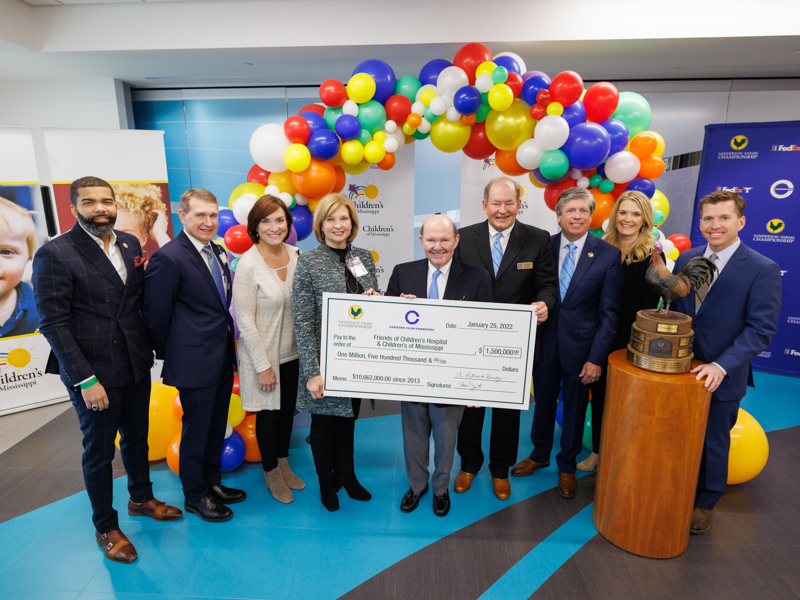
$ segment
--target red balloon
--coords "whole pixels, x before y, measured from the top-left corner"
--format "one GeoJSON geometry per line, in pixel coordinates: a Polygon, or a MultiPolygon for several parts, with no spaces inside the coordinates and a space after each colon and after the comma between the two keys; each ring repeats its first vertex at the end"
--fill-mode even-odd
{"type": "Polygon", "coordinates": [[[551,94],[549,90],[543,89],[538,92],[536,98],[538,104],[545,107],[551,103],[552,99],[551,94]]]}
{"type": "Polygon", "coordinates": [[[544,199],[546,204],[551,210],[555,211],[556,204],[561,194],[569,188],[575,187],[575,180],[569,178],[558,184],[550,185],[546,185],[544,189],[544,199]]]}
{"type": "Polygon", "coordinates": [[[485,122],[475,123],[471,128],[471,132],[469,140],[464,148],[462,149],[465,155],[476,160],[482,160],[488,158],[498,150],[488,139],[485,129],[485,122]]]}
{"type": "Polygon", "coordinates": [[[523,85],[522,75],[512,71],[509,71],[507,79],[505,83],[510,87],[513,93],[514,97],[518,97],[522,91],[523,85]]]}
{"type": "Polygon", "coordinates": [[[626,191],[629,181],[624,183],[618,183],[614,185],[614,187],[610,193],[617,200],[621,194],[626,191]]]}
{"type": "Polygon", "coordinates": [[[225,244],[229,251],[235,254],[243,254],[254,244],[247,233],[246,226],[241,224],[237,224],[229,228],[226,232],[224,238],[225,244]]]}
{"type": "Polygon", "coordinates": [[[518,176],[523,175],[529,172],[529,170],[519,165],[516,159],[516,150],[502,150],[498,149],[495,155],[495,163],[499,170],[505,174],[511,176],[518,176]]]}
{"type": "Polygon", "coordinates": [[[469,79],[470,85],[474,85],[476,78],[476,70],[481,63],[492,61],[492,54],[486,46],[480,43],[474,42],[465,45],[458,50],[453,61],[453,65],[459,67],[465,71],[469,79]]]}
{"type": "Polygon", "coordinates": [[[396,94],[387,99],[384,106],[386,111],[387,119],[392,120],[400,126],[404,124],[411,111],[412,101],[404,95],[396,94]]]}
{"type": "Polygon", "coordinates": [[[284,132],[288,140],[294,143],[303,144],[307,143],[311,133],[309,124],[304,118],[297,115],[287,118],[284,124],[284,132]]]}
{"type": "Polygon", "coordinates": [[[239,377],[238,373],[234,373],[234,382],[232,388],[232,394],[241,395],[240,392],[240,388],[239,377]]]}
{"type": "Polygon", "coordinates": [[[328,79],[321,84],[319,92],[320,98],[324,104],[330,107],[337,108],[342,106],[348,98],[345,86],[339,81],[335,79],[328,79]]]}
{"type": "Polygon", "coordinates": [[[337,193],[342,191],[346,183],[346,174],[344,170],[339,166],[334,166],[336,180],[333,189],[330,191],[333,193],[337,193]]]}
{"type": "Polygon", "coordinates": [[[315,103],[314,104],[310,104],[303,107],[299,112],[300,113],[309,111],[314,112],[320,115],[320,116],[324,116],[325,107],[315,103]]]}
{"type": "Polygon", "coordinates": [[[266,171],[257,165],[253,165],[249,171],[247,177],[247,182],[254,182],[259,183],[265,186],[270,185],[268,180],[270,172],[266,171]]]}
{"type": "Polygon", "coordinates": [[[691,248],[691,241],[686,235],[677,233],[670,236],[667,239],[673,242],[674,246],[680,251],[678,252],[683,252],[691,248]]]}
{"type": "Polygon", "coordinates": [[[575,71],[564,71],[554,77],[549,87],[552,100],[561,103],[564,107],[574,104],[580,97],[583,91],[583,80],[575,71]]]}
{"type": "Polygon", "coordinates": [[[614,85],[608,82],[600,82],[593,85],[589,88],[584,96],[583,101],[587,115],[587,121],[599,123],[611,117],[616,110],[619,100],[619,91],[614,85]]]}
{"type": "Polygon", "coordinates": [[[541,105],[538,102],[532,106],[530,113],[532,118],[536,120],[540,120],[546,116],[546,107],[541,105]]]}

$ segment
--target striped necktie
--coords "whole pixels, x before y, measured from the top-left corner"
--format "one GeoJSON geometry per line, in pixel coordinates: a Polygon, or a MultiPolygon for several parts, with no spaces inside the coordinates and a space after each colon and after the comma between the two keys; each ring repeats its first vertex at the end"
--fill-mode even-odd
{"type": "MultiPolygon", "coordinates": [[[[695,315],[698,312],[708,293],[712,282],[713,284],[713,277],[711,283],[707,282],[702,283],[700,287],[695,292],[695,315]]],[[[712,253],[709,258],[715,265],[718,258],[717,253],[712,253]]]]}
{"type": "Polygon", "coordinates": [[[571,242],[567,244],[567,253],[564,259],[559,279],[560,295],[561,300],[563,301],[567,291],[575,269],[575,262],[573,253],[577,246],[571,242]]]}
{"type": "Polygon", "coordinates": [[[227,300],[226,293],[221,270],[218,260],[214,257],[210,246],[203,246],[202,251],[206,257],[214,281],[218,292],[224,306],[227,306],[227,300]]]}

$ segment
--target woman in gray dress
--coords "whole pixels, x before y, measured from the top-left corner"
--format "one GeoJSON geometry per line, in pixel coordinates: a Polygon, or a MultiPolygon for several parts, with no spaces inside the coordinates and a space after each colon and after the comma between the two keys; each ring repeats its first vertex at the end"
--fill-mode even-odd
{"type": "Polygon", "coordinates": [[[360,405],[360,399],[323,396],[323,379],[320,373],[320,354],[322,311],[322,296],[323,292],[378,295],[377,276],[371,252],[351,245],[358,232],[359,221],[355,206],[350,199],[341,194],[328,194],[318,203],[313,220],[313,232],[320,243],[318,247],[301,255],[298,259],[293,285],[294,321],[300,361],[297,408],[312,413],[310,440],[315,466],[319,480],[322,504],[330,511],[338,510],[339,502],[336,493],[340,482],[351,498],[364,501],[371,499],[370,493],[359,484],[354,472],[354,428],[360,405]],[[335,480],[334,473],[341,478],[341,482],[335,480]]]}

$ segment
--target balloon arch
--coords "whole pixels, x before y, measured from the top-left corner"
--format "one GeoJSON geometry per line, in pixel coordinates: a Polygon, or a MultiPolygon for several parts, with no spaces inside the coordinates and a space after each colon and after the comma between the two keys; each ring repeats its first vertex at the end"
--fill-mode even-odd
{"type": "Polygon", "coordinates": [[[252,243],[244,228],[250,210],[257,198],[267,192],[282,198],[293,214],[293,229],[289,242],[305,239],[311,233],[312,213],[322,195],[343,190],[347,175],[361,174],[373,164],[386,171],[395,165],[395,156],[404,146],[427,137],[442,152],[461,152],[479,161],[494,156],[496,167],[509,176],[528,175],[532,184],[544,189],[544,200],[551,210],[562,190],[576,186],[589,189],[597,205],[591,224],[592,232],[599,236],[617,198],[624,190],[639,190],[653,202],[656,228],[652,234],[661,240],[665,254],[672,259],[691,245],[687,237],[678,233],[666,240],[658,228],[669,215],[669,201],[653,183],[664,171],[664,139],[649,129],[652,111],[646,99],[633,92],[619,92],[612,83],[600,82],[585,89],[581,76],[568,70],[551,77],[540,71],[528,70],[521,56],[508,51],[494,56],[482,43],[468,43],[459,49],[452,62],[437,58],[424,65],[418,77],[407,75],[397,78],[389,63],[372,58],[357,65],[346,85],[336,79],[325,80],[319,88],[321,104],[309,104],[282,124],[261,125],[251,136],[250,151],[255,164],[248,173],[247,182],[236,187],[229,197],[229,209],[221,211],[219,233],[231,254],[242,254],[252,243]]]}

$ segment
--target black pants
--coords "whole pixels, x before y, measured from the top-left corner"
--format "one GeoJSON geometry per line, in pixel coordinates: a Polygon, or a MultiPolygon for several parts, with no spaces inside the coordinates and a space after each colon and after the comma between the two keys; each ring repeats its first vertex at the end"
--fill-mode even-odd
{"type": "Polygon", "coordinates": [[[591,411],[592,441],[592,448],[593,452],[599,454],[600,448],[601,431],[607,378],[607,367],[603,369],[600,377],[597,381],[590,385],[591,397],[590,405],[591,411]]]}
{"type": "Polygon", "coordinates": [[[310,444],[317,474],[320,479],[332,477],[335,469],[342,476],[354,474],[354,426],[359,413],[361,399],[352,399],[354,417],[345,417],[311,414],[310,444]]]}
{"type": "Polygon", "coordinates": [[[255,427],[257,442],[262,458],[262,464],[264,471],[270,471],[276,468],[278,464],[278,458],[288,458],[293,423],[293,419],[296,406],[299,371],[299,359],[279,365],[280,397],[280,408],[276,410],[264,410],[256,412],[256,423],[255,427]]]}
{"type": "MultiPolygon", "coordinates": [[[[493,408],[490,438],[490,459],[489,468],[493,478],[507,479],[509,468],[515,465],[519,440],[520,410],[493,408]]],[[[466,408],[458,432],[457,450],[461,460],[461,470],[477,475],[485,459],[481,447],[482,432],[486,409],[481,408],[466,408]]]]}
{"type": "Polygon", "coordinates": [[[128,488],[131,499],[137,503],[145,503],[153,498],[152,486],[149,476],[148,447],[149,400],[151,385],[149,374],[138,383],[105,389],[109,402],[108,409],[94,412],[86,407],[80,390],[68,388],[69,396],[77,413],[83,435],[83,446],[82,465],[84,478],[93,513],[92,520],[97,532],[103,534],[118,528],[118,516],[112,505],[113,491],[112,461],[114,457],[116,433],[120,432],[120,450],[124,466],[128,475],[128,488]]]}

